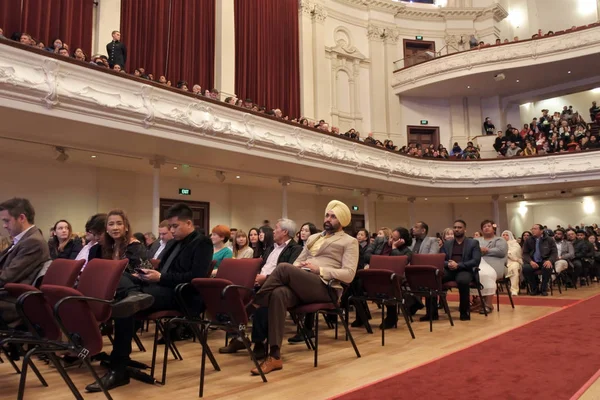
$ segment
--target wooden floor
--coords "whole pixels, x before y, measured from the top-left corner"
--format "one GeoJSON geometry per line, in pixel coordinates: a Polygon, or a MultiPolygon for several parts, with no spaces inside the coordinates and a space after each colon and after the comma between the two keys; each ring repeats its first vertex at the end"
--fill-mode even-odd
{"type": "MultiPolygon", "coordinates": [[[[406,327],[400,324],[398,329],[386,331],[386,345],[382,348],[380,332],[377,328],[372,336],[361,329],[352,330],[362,357],[357,359],[349,342],[333,339],[333,331],[321,326],[319,361],[318,369],[313,367],[313,353],[303,345],[290,345],[285,343],[282,349],[284,369],[267,375],[269,383],[262,383],[259,377],[251,376],[249,372],[253,365],[249,357],[243,352],[233,355],[215,354],[222,370],[215,373],[208,362],[205,389],[205,399],[324,399],[419,365],[507,331],[560,309],[555,307],[518,306],[514,310],[505,305],[501,305],[501,311],[493,313],[486,317],[474,314],[469,322],[458,322],[457,304],[451,304],[451,309],[456,319],[453,328],[442,313],[440,321],[434,322],[433,333],[429,332],[428,323],[414,322],[416,339],[411,339],[406,327]]],[[[132,380],[131,384],[111,391],[113,399],[192,399],[197,397],[200,361],[200,345],[191,341],[177,343],[184,358],[183,362],[170,359],[167,386],[153,386],[132,380]]],[[[50,386],[43,388],[32,373],[29,377],[24,399],[73,399],[72,395],[55,370],[38,361],[39,367],[50,386]]],[[[0,399],[9,399],[17,397],[18,377],[8,364],[0,364],[0,399]]],[[[92,380],[85,369],[75,369],[68,372],[86,399],[104,399],[102,394],[84,394],[84,386],[92,380]]],[[[555,291],[554,298],[584,299],[600,293],[600,284],[561,294],[555,291]]],[[[223,344],[225,335],[221,332],[211,332],[209,342],[214,352],[223,344]]],[[[591,386],[582,399],[600,399],[600,383],[591,386]]],[[[141,353],[136,349],[131,357],[142,362],[150,363],[151,353],[141,353]]],[[[146,347],[152,349],[151,334],[146,332],[142,338],[146,347]]],[[[373,312],[373,324],[379,324],[380,312],[375,308],[373,312]]],[[[288,328],[290,337],[296,331],[290,321],[288,328]]],[[[103,373],[102,368],[98,366],[99,373],[103,373]]]]}

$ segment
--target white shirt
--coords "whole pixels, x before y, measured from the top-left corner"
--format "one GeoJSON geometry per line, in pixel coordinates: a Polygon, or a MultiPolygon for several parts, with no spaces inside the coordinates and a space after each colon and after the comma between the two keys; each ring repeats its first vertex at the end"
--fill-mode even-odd
{"type": "Polygon", "coordinates": [[[166,246],[166,242],[165,242],[162,240],[161,239],[159,247],[155,253],[152,258],[154,259],[158,259],[159,256],[165,248],[166,246]]]}
{"type": "Polygon", "coordinates": [[[260,275],[269,275],[273,272],[277,265],[277,261],[283,250],[288,244],[292,240],[290,239],[280,245],[274,244],[274,249],[270,254],[261,270],[260,275]]]}
{"type": "Polygon", "coordinates": [[[13,238],[13,244],[9,250],[9,252],[11,251],[29,230],[35,227],[35,225],[33,225],[31,226],[13,238]]]}
{"type": "Polygon", "coordinates": [[[85,260],[84,267],[84,269],[88,261],[90,249],[98,243],[99,242],[88,242],[77,255],[75,260],[85,260]]]}

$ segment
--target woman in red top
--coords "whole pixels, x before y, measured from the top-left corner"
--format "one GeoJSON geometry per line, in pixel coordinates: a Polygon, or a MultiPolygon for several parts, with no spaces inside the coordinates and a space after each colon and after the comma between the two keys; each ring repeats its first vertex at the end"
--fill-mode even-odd
{"type": "Polygon", "coordinates": [[[520,132],[521,139],[524,141],[527,135],[530,130],[529,124],[524,124],[523,128],[520,132]]]}

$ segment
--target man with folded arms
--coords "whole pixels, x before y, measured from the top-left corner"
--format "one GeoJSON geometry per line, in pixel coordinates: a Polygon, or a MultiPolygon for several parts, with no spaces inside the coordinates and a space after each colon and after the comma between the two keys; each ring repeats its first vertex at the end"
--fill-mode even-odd
{"type": "MultiPolygon", "coordinates": [[[[343,228],[351,223],[351,213],[346,204],[336,200],[332,200],[325,209],[324,232],[310,236],[302,252],[293,265],[285,263],[279,264],[266,281],[256,297],[255,303],[264,307],[268,307],[268,343],[270,347],[270,355],[259,365],[264,374],[283,368],[280,349],[283,340],[285,320],[288,308],[302,304],[319,303],[329,303],[331,299],[327,285],[332,280],[337,280],[349,284],[353,279],[357,268],[359,252],[357,240],[344,232],[343,228]]],[[[341,284],[333,282],[332,287],[337,289],[338,300],[342,292],[341,284]]],[[[251,372],[254,376],[260,373],[255,367],[251,372]]]]}
{"type": "Polygon", "coordinates": [[[525,278],[530,286],[530,295],[535,296],[537,295],[548,296],[547,290],[549,281],[552,273],[552,267],[556,261],[558,256],[556,243],[554,239],[546,235],[541,224],[534,224],[531,230],[532,236],[526,240],[523,246],[523,274],[525,278]],[[542,275],[542,279],[541,290],[539,287],[539,281],[535,271],[541,271],[542,275]]]}

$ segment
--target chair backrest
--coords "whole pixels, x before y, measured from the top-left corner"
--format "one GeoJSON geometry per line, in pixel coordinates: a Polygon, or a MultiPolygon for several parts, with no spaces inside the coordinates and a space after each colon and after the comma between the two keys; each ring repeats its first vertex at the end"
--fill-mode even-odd
{"type": "Polygon", "coordinates": [[[210,278],[212,275],[212,273],[217,263],[217,260],[212,260],[210,264],[210,266],[207,272],[206,278],[210,278]]]}
{"type": "Polygon", "coordinates": [[[438,253],[436,254],[413,254],[411,257],[411,261],[410,265],[413,266],[428,265],[437,267],[442,273],[444,269],[445,260],[446,256],[445,253],[438,253]]]}
{"type": "Polygon", "coordinates": [[[151,259],[149,260],[151,264],[153,269],[156,270],[157,270],[161,260],[157,259],[151,259]]]}
{"type": "Polygon", "coordinates": [[[216,278],[222,279],[230,281],[234,284],[253,288],[256,276],[260,271],[260,267],[263,260],[258,258],[256,259],[226,259],[222,260],[216,274],[216,278]]]}
{"type": "MultiPolygon", "coordinates": [[[[92,309],[92,305],[85,300],[73,300],[63,303],[59,310],[59,316],[65,329],[76,344],[84,348],[88,351],[90,356],[97,354],[102,350],[103,342],[102,336],[99,327],[99,322],[95,317],[92,309]]],[[[41,290],[48,302],[53,308],[59,300],[68,296],[82,296],[83,294],[75,289],[67,287],[52,285],[42,285],[41,290]]]]}
{"type": "Polygon", "coordinates": [[[52,260],[47,260],[42,266],[42,267],[36,276],[32,283],[32,285],[39,289],[40,286],[45,274],[46,274],[48,269],[52,262],[52,260]]]}
{"type": "MultiPolygon", "coordinates": [[[[106,300],[113,300],[116,289],[128,262],[128,259],[120,260],[91,259],[81,274],[77,290],[85,296],[93,297],[106,300]]],[[[96,319],[101,323],[107,321],[110,317],[112,309],[110,305],[98,303],[89,304],[96,319]]]]}
{"type": "Polygon", "coordinates": [[[234,284],[231,281],[219,278],[195,278],[191,283],[198,293],[201,293],[206,309],[206,313],[214,318],[219,314],[226,314],[231,318],[231,322],[235,325],[244,324],[245,326],[248,322],[248,317],[244,301],[244,295],[238,290],[228,290],[225,297],[222,297],[223,290],[229,285],[234,284]]]}
{"type": "Polygon", "coordinates": [[[50,265],[45,275],[44,275],[41,283],[60,286],[73,287],[78,276],[86,261],[83,260],[55,259],[50,265]]]}
{"type": "Polygon", "coordinates": [[[389,256],[373,255],[370,260],[369,269],[388,270],[393,272],[399,277],[404,277],[406,267],[408,263],[408,256],[389,256]]]}
{"type": "Polygon", "coordinates": [[[405,276],[411,292],[434,290],[442,291],[442,275],[437,267],[429,265],[420,265],[418,266],[407,266],[405,272],[405,276]]]}
{"type": "Polygon", "coordinates": [[[369,298],[380,298],[384,299],[401,296],[398,283],[397,285],[397,280],[392,281],[393,272],[383,269],[371,269],[371,267],[367,270],[361,270],[357,271],[357,275],[360,279],[364,290],[369,298]]]}
{"type": "Polygon", "coordinates": [[[36,287],[27,284],[7,283],[4,287],[11,297],[17,298],[17,308],[21,307],[26,320],[31,324],[30,329],[34,331],[33,333],[49,340],[59,340],[61,336],[61,332],[54,319],[52,309],[46,299],[36,287]],[[32,291],[33,294],[27,293],[32,291]]]}

